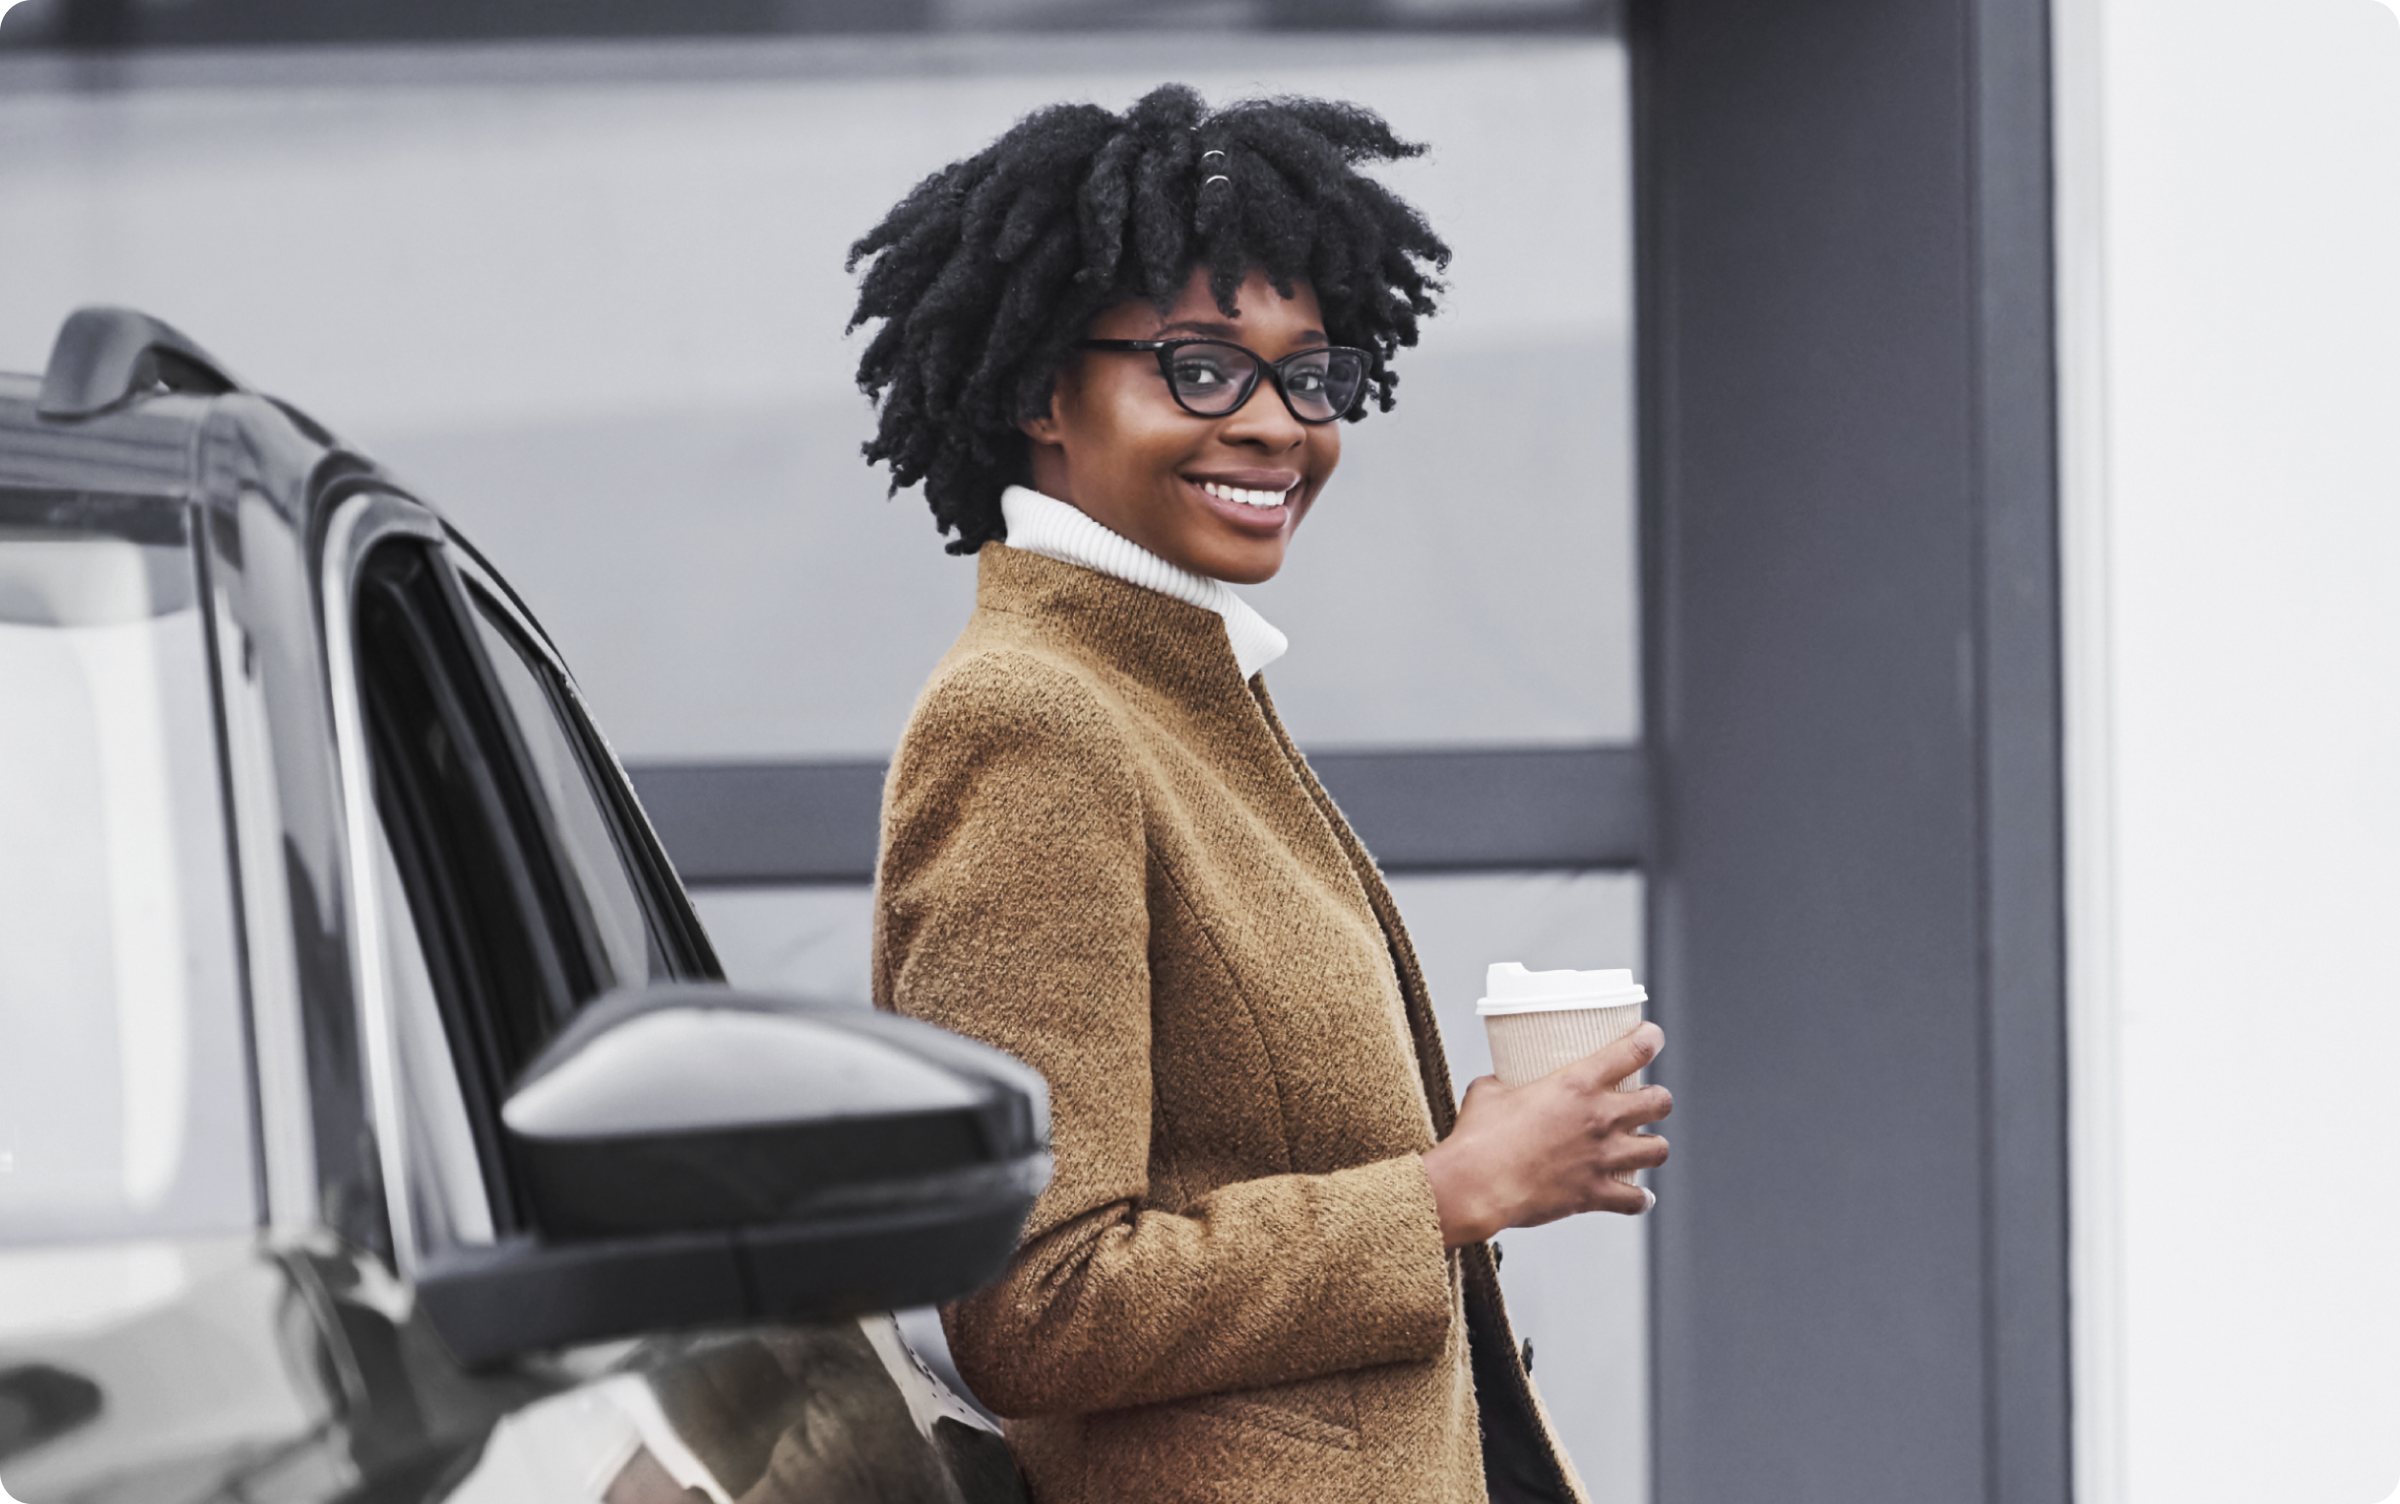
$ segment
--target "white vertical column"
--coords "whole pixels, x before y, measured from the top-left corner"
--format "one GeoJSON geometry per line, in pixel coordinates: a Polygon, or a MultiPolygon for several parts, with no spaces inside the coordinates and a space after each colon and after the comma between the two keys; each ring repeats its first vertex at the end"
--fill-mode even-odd
{"type": "Polygon", "coordinates": [[[2061,0],[2053,9],[2057,360],[2059,430],[2063,733],[2067,948],[2070,1239],[2075,1495],[2080,1504],[2125,1504],[2120,1160],[2113,856],[2113,771],[2108,573],[2105,193],[2101,50],[2103,15],[2100,0],[2061,0]]]}
{"type": "Polygon", "coordinates": [[[2400,1485],[2400,981],[2392,936],[2400,931],[2400,16],[2375,0],[2063,0],[2056,11],[2078,1464],[2082,1504],[2200,1504],[2267,1499],[2375,1504],[2400,1485]]]}

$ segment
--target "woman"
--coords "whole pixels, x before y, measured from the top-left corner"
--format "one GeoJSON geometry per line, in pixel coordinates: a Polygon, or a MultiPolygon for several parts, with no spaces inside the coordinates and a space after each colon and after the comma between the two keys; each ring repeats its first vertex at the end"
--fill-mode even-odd
{"type": "Polygon", "coordinates": [[[1456,1110],[1427,995],[1404,928],[1376,869],[1281,728],[1259,672],[1285,640],[1226,587],[1270,579],[1340,456],[1338,419],[1392,403],[1391,356],[1414,339],[1449,253],[1418,214],[1356,168],[1420,153],[1362,108],[1287,98],[1209,112],[1189,89],[1162,87],[1121,116],[1088,105],[1048,109],[918,186],[852,253],[869,264],[854,325],[880,318],[859,375],[882,409],[868,457],[924,491],[953,552],[979,553],[978,608],[919,699],[887,784],[874,965],[876,1002],[988,1041],[1039,1068],[1052,1087],[1056,1172],[1002,1278],[943,1314],[960,1373],[997,1413],[1039,1500],[1567,1501],[1582,1494],[1518,1363],[1486,1238],[1579,1211],[1645,1211],[1649,1195],[1610,1176],[1665,1159],[1664,1140],[1635,1131],[1669,1111],[1664,1090],[1607,1091],[1660,1048],[1651,1027],[1598,1058],[1521,1089],[1478,1080],[1456,1110]]]}

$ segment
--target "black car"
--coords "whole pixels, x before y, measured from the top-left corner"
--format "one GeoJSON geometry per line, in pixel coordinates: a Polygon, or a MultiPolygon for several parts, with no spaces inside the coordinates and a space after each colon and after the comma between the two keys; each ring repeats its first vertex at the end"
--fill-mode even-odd
{"type": "Polygon", "coordinates": [[[0,1496],[41,1504],[73,1500],[958,1501],[1024,1497],[999,1436],[908,1353],[887,1310],[957,1296],[998,1271],[1048,1170],[1046,1098],[1037,1076],[973,1042],[870,1011],[730,990],[686,894],[552,645],[493,568],[421,501],[295,408],[244,389],[217,360],[153,318],[89,308],[67,321],[44,377],[0,377],[0,1496]]]}

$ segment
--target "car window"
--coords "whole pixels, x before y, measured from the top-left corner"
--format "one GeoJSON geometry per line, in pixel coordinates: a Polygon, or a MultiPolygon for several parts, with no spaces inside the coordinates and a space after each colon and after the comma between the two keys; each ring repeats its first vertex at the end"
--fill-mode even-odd
{"type": "Polygon", "coordinates": [[[606,990],[671,975],[713,975],[713,962],[626,790],[560,673],[480,587],[462,582],[439,546],[413,535],[384,542],[368,553],[354,584],[356,665],[377,818],[374,886],[385,939],[384,976],[403,1099],[407,1212],[420,1248],[486,1242],[521,1225],[497,1115],[509,1089],[573,1011],[606,990]]]}
{"type": "Polygon", "coordinates": [[[357,665],[377,807],[446,1029],[475,1103],[495,1104],[591,987],[588,960],[580,952],[565,893],[544,850],[535,804],[513,771],[514,754],[484,684],[479,655],[461,620],[463,602],[428,544],[404,539],[380,545],[366,560],[356,584],[357,665]]]}
{"type": "Polygon", "coordinates": [[[391,1012],[406,1123],[409,1219],[420,1247],[445,1248],[492,1243],[495,1231],[484,1158],[496,1144],[496,1136],[479,1131],[459,1071],[432,976],[388,836],[379,819],[374,829],[377,903],[384,939],[384,975],[391,1012]]]}
{"type": "Polygon", "coordinates": [[[574,713],[568,692],[549,664],[480,592],[473,592],[475,621],[519,731],[538,789],[549,805],[557,835],[604,954],[609,974],[598,980],[603,987],[633,985],[672,974],[656,918],[645,903],[626,849],[630,844],[600,798],[595,752],[574,713]]]}
{"type": "Polygon", "coordinates": [[[0,1176],[0,1243],[114,1239],[240,1230],[256,1223],[253,1104],[247,1072],[228,841],[206,636],[181,509],[163,502],[133,533],[13,525],[0,505],[0,1176]]]}

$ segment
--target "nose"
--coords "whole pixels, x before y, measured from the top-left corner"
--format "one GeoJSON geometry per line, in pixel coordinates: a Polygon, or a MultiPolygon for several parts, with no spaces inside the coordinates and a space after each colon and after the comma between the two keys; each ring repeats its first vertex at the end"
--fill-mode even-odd
{"type": "Polygon", "coordinates": [[[1271,376],[1262,373],[1257,386],[1241,408],[1223,420],[1219,435],[1225,442],[1255,448],[1269,455],[1284,454],[1306,442],[1306,428],[1294,417],[1271,376]]]}

